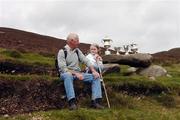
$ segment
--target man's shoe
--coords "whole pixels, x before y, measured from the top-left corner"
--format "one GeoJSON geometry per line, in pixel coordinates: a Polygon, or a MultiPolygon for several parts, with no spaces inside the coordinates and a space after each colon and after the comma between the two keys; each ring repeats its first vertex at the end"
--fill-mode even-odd
{"type": "Polygon", "coordinates": [[[97,109],[104,109],[104,106],[100,105],[100,99],[95,99],[97,100],[92,100],[91,107],[97,109]]]}
{"type": "Polygon", "coordinates": [[[92,108],[99,109],[104,109],[104,106],[103,106],[98,103],[95,104],[94,105],[93,103],[92,108]]]}
{"type": "Polygon", "coordinates": [[[78,109],[76,105],[77,104],[73,104],[69,106],[69,110],[77,110],[78,109]]]}
{"type": "Polygon", "coordinates": [[[78,109],[76,103],[75,102],[75,98],[73,98],[68,101],[69,105],[69,110],[77,110],[78,109]]]}

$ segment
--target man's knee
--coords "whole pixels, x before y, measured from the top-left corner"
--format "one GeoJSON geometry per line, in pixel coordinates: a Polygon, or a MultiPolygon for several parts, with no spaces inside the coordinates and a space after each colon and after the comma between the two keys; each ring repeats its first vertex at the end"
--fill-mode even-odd
{"type": "Polygon", "coordinates": [[[66,73],[61,73],[61,77],[59,77],[63,80],[65,80],[67,78],[73,78],[72,74],[68,72],[64,72],[66,73]]]}

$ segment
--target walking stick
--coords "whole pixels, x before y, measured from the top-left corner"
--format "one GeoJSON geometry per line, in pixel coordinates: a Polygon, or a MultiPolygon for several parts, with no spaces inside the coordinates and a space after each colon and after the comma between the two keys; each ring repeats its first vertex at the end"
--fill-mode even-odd
{"type": "Polygon", "coordinates": [[[102,83],[105,94],[106,99],[108,106],[108,108],[110,108],[110,104],[107,93],[104,81],[102,75],[102,71],[98,63],[97,61],[97,63],[98,67],[101,81],[102,83]]]}

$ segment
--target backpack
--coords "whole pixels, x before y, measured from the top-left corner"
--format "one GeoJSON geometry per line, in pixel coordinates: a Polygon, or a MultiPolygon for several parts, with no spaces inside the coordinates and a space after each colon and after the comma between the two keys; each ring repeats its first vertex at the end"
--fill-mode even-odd
{"type": "MultiPolygon", "coordinates": [[[[58,56],[56,56],[55,61],[55,67],[58,74],[58,77],[60,77],[60,75],[58,63],[58,56]]],[[[65,58],[65,60],[67,56],[67,52],[66,48],[63,48],[65,58]]],[[[79,53],[77,49],[75,50],[77,51],[75,51],[78,57],[78,61],[80,62],[79,53]]]]}

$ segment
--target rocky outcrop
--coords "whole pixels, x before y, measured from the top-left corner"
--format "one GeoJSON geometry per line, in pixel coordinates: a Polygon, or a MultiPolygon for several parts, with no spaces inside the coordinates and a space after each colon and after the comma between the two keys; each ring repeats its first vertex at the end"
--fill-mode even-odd
{"type": "Polygon", "coordinates": [[[139,74],[145,76],[151,77],[155,77],[166,76],[167,74],[166,68],[165,70],[163,67],[156,65],[152,65],[146,68],[141,68],[137,71],[138,73],[139,74]]]}
{"type": "Polygon", "coordinates": [[[107,74],[112,73],[116,73],[120,72],[120,68],[119,64],[104,64],[104,69],[103,73],[104,75],[107,74]]]}
{"type": "Polygon", "coordinates": [[[169,75],[166,69],[161,66],[157,65],[152,65],[146,68],[141,68],[129,67],[127,70],[126,76],[127,75],[133,75],[138,74],[136,75],[146,76],[150,78],[148,79],[154,80],[157,78],[155,77],[168,76],[166,77],[171,77],[171,75],[169,75]]]}
{"type": "MultiPolygon", "coordinates": [[[[125,75],[130,75],[137,74],[150,77],[150,78],[155,79],[155,77],[166,76],[167,76],[167,72],[163,67],[156,65],[151,65],[152,61],[152,56],[150,54],[146,54],[138,53],[137,54],[121,55],[109,55],[103,56],[103,62],[106,63],[113,63],[127,65],[132,66],[127,70],[127,74],[125,75]]],[[[113,72],[112,70],[111,72],[113,72]]]]}
{"type": "Polygon", "coordinates": [[[151,65],[152,61],[152,56],[150,54],[146,54],[138,53],[137,54],[121,55],[109,55],[103,56],[103,62],[106,63],[112,63],[121,64],[128,65],[134,67],[147,67],[151,65]]]}

